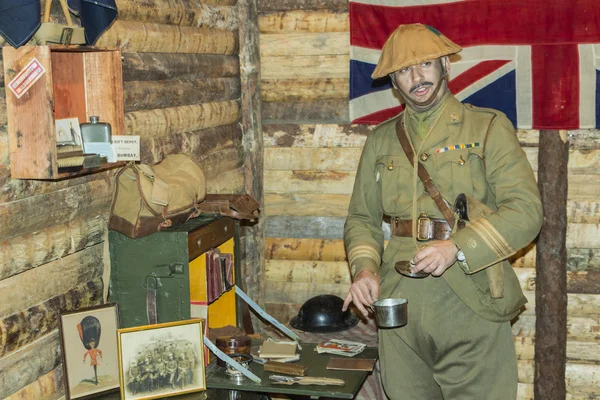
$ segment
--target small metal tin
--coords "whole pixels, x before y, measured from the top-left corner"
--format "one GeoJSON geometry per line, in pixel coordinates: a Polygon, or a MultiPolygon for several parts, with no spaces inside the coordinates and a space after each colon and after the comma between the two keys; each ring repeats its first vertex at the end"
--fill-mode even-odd
{"type": "MultiPolygon", "coordinates": [[[[249,336],[243,335],[238,335],[234,336],[221,336],[216,338],[216,346],[222,351],[226,354],[230,356],[233,354],[246,354],[250,355],[251,349],[251,340],[249,336]]],[[[218,358],[217,360],[217,365],[222,367],[226,367],[226,363],[218,358]]]]}
{"type": "MultiPolygon", "coordinates": [[[[230,379],[237,383],[242,382],[246,377],[239,371],[230,365],[226,365],[226,369],[225,371],[226,375],[228,375],[230,379]]],[[[249,365],[253,358],[250,354],[244,354],[238,353],[236,354],[231,354],[230,357],[237,362],[243,366],[244,368],[249,369],[249,365]]]]}

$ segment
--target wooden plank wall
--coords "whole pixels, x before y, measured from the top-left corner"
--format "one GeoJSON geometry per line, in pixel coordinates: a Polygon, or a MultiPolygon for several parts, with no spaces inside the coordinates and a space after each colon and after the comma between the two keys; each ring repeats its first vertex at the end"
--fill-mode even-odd
{"type": "MultiPolygon", "coordinates": [[[[344,297],[351,281],[342,240],[342,231],[358,161],[365,139],[373,126],[349,125],[348,108],[349,84],[349,32],[347,2],[332,0],[259,0],[259,23],[261,47],[263,129],[265,150],[264,179],[266,225],[266,308],[279,319],[286,322],[296,313],[304,301],[315,295],[329,293],[344,297]]],[[[596,130],[569,131],[572,148],[569,161],[568,242],[568,276],[569,282],[567,387],[570,399],[590,399],[597,395],[600,382],[600,258],[600,167],[600,132],[596,130]]],[[[533,362],[535,334],[535,247],[531,246],[512,260],[529,301],[526,310],[514,323],[513,331],[519,359],[519,399],[533,399],[533,362]]],[[[538,147],[538,131],[519,131],[518,136],[533,168],[537,169],[538,147]]]]}
{"type": "MultiPolygon", "coordinates": [[[[0,398],[57,398],[65,393],[57,327],[58,312],[78,309],[102,303],[104,262],[103,243],[114,184],[114,170],[57,182],[10,179],[10,172],[3,76],[0,71],[0,215],[3,221],[0,225],[0,398]]],[[[119,47],[123,52],[123,66],[126,134],[141,135],[142,162],[156,163],[170,153],[190,154],[204,169],[209,193],[240,193],[244,191],[244,156],[240,124],[240,89],[237,29],[238,25],[236,0],[184,1],[154,0],[118,0],[119,20],[99,39],[98,46],[119,47]]]]}

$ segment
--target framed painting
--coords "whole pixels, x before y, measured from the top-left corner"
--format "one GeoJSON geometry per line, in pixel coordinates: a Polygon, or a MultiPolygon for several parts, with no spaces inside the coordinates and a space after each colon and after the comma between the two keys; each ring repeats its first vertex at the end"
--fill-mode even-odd
{"type": "Polygon", "coordinates": [[[118,329],[119,372],[121,387],[121,398],[125,400],[150,399],[161,398],[199,391],[206,390],[205,378],[203,334],[201,318],[189,320],[122,329],[118,329]]]}
{"type": "Polygon", "coordinates": [[[77,399],[92,398],[100,394],[118,390],[120,383],[119,379],[118,358],[117,333],[119,326],[117,304],[108,304],[99,306],[60,314],[59,327],[67,399],[77,399]]]}

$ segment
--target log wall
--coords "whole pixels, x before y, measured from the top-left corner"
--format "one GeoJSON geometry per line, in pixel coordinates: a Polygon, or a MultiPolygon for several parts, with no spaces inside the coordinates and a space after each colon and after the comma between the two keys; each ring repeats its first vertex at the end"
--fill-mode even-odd
{"type": "MultiPolygon", "coordinates": [[[[54,399],[64,395],[64,381],[57,326],[59,313],[103,303],[105,262],[103,248],[116,171],[112,170],[57,182],[11,179],[6,120],[4,77],[0,71],[0,210],[3,223],[0,228],[0,398],[35,398],[54,399]]],[[[185,1],[155,0],[118,0],[119,20],[100,38],[98,46],[119,47],[123,53],[123,67],[126,134],[141,136],[141,157],[143,162],[155,163],[172,153],[187,153],[204,168],[209,193],[243,193],[245,185],[244,151],[242,141],[240,93],[240,74],[237,9],[235,0],[185,1]]],[[[52,7],[53,19],[58,18],[59,8],[52,7]]],[[[0,46],[9,44],[0,39],[0,46]]]]}
{"type": "MultiPolygon", "coordinates": [[[[374,126],[350,125],[348,114],[349,80],[349,31],[347,1],[328,0],[293,0],[279,1],[261,0],[259,4],[263,133],[265,150],[264,169],[266,258],[265,297],[266,308],[281,321],[287,322],[309,297],[327,293],[345,297],[351,281],[342,240],[343,226],[363,143],[374,126]]],[[[568,329],[566,386],[569,399],[596,399],[600,367],[600,338],[597,333],[600,326],[600,230],[600,130],[578,130],[569,132],[571,144],[568,167],[569,184],[567,209],[568,329]]],[[[524,313],[514,322],[513,331],[519,359],[519,399],[533,399],[535,323],[535,245],[531,245],[512,260],[529,302],[524,313]]],[[[539,131],[518,131],[518,136],[533,168],[537,171],[539,131]]]]}

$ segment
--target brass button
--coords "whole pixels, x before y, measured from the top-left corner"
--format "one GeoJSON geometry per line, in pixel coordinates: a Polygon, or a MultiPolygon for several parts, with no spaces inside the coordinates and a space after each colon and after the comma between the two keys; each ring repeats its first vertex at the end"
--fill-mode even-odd
{"type": "Polygon", "coordinates": [[[426,162],[429,157],[430,156],[426,153],[422,153],[420,156],[421,161],[426,162]]]}
{"type": "Polygon", "coordinates": [[[393,162],[389,164],[388,163],[387,168],[390,172],[391,171],[394,169],[393,162]]]}
{"type": "Polygon", "coordinates": [[[458,161],[458,164],[462,166],[463,165],[465,164],[465,160],[463,159],[462,155],[461,155],[458,161]]]}

